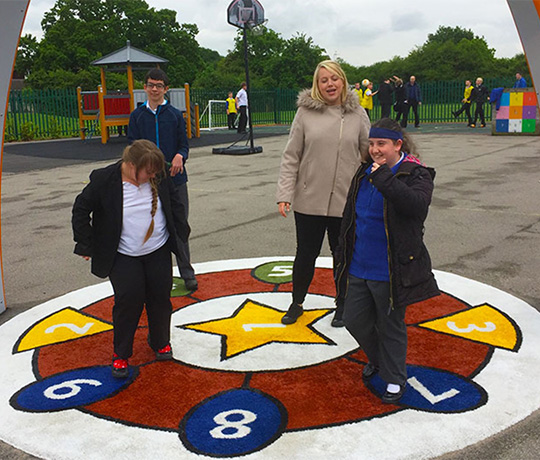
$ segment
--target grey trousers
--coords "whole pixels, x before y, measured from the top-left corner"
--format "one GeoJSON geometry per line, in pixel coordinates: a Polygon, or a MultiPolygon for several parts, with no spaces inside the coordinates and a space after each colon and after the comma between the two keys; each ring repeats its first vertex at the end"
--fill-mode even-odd
{"type": "MultiPolygon", "coordinates": [[[[195,278],[195,273],[190,261],[190,251],[188,242],[184,242],[177,238],[177,242],[179,251],[179,255],[176,257],[178,269],[179,269],[181,278],[185,280],[195,278]]],[[[187,183],[176,185],[175,188],[177,195],[181,202],[184,206],[186,215],[186,222],[188,221],[189,209],[189,203],[187,183]]]]}
{"type": "Polygon", "coordinates": [[[407,330],[405,322],[405,308],[390,310],[389,304],[390,294],[390,282],[373,281],[361,279],[349,275],[349,285],[345,301],[344,320],[346,327],[362,348],[371,363],[379,368],[379,375],[387,383],[404,385],[407,379],[406,366],[407,338],[407,330]]]}

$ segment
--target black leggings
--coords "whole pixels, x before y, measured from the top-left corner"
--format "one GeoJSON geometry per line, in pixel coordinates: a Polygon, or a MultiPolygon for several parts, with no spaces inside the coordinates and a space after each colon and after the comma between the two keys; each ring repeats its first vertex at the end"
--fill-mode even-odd
{"type": "Polygon", "coordinates": [[[342,218],[334,217],[307,215],[302,213],[294,212],[296,227],[297,250],[293,267],[293,301],[299,304],[303,303],[314,275],[315,265],[316,260],[320,253],[325,235],[327,233],[331,251],[335,262],[335,252],[338,244],[341,222],[342,218]]]}

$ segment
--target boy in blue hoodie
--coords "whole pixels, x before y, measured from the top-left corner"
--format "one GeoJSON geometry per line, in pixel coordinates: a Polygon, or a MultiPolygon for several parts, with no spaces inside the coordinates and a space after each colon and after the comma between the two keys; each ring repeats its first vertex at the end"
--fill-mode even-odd
{"type": "MultiPolygon", "coordinates": [[[[189,148],[186,130],[186,125],[182,113],[174,107],[165,99],[165,95],[169,88],[169,79],[163,70],[156,68],[149,71],[145,78],[144,88],[148,99],[131,113],[128,128],[128,139],[130,143],[138,139],[146,139],[155,143],[164,154],[166,162],[170,164],[170,171],[178,196],[186,211],[186,222],[188,217],[189,203],[187,185],[187,175],[185,164],[188,158],[189,148]]],[[[188,290],[194,291],[199,287],[190,260],[189,242],[178,241],[180,255],[176,257],[178,268],[188,290]]]]}

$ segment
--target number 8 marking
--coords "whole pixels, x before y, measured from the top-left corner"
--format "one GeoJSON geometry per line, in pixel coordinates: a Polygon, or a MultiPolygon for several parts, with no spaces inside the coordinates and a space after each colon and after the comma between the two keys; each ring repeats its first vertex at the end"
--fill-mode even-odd
{"type": "Polygon", "coordinates": [[[245,437],[250,434],[251,428],[247,426],[250,423],[254,422],[257,418],[256,414],[250,411],[238,409],[232,409],[234,410],[225,411],[218,414],[212,419],[219,425],[210,431],[211,436],[216,439],[237,439],[245,437]],[[237,421],[231,421],[227,420],[227,417],[236,414],[240,414],[243,418],[237,421]],[[228,428],[232,428],[235,432],[229,433],[223,432],[228,428]]]}

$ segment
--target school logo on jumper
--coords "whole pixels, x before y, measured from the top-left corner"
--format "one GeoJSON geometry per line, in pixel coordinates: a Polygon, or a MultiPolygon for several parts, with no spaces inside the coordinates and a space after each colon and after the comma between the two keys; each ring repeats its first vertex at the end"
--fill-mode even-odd
{"type": "Polygon", "coordinates": [[[405,318],[408,326],[408,376],[406,393],[398,405],[383,404],[379,398],[386,385],[377,375],[365,386],[360,375],[367,359],[345,328],[331,328],[334,289],[330,258],[320,258],[304,308],[305,312],[294,325],[282,325],[281,319],[291,301],[292,258],[260,258],[206,263],[197,265],[199,289],[190,295],[177,278],[173,287],[172,342],[174,361],[158,362],[147,344],[147,325],[144,315],[136,335],[129,376],[124,380],[111,377],[113,296],[109,283],[98,284],[47,302],[20,315],[0,327],[0,359],[5,370],[0,374],[0,401],[5,415],[0,422],[0,439],[39,456],[70,458],[107,458],[124,455],[128,439],[131,457],[181,459],[207,457],[300,458],[326,459],[330,456],[364,458],[434,456],[477,442],[521,420],[540,406],[540,399],[534,383],[540,379],[539,336],[540,314],[526,303],[496,289],[449,273],[435,272],[443,295],[409,307],[405,318]]]}

